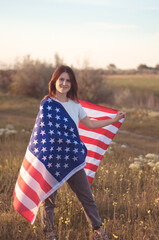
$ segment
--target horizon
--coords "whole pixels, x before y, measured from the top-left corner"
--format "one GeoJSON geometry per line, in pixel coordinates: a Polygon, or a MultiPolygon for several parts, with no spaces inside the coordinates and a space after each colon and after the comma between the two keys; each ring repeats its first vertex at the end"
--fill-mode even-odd
{"type": "Polygon", "coordinates": [[[54,63],[54,56],[57,52],[60,57],[69,65],[80,68],[86,61],[90,66],[96,68],[106,68],[109,64],[113,64],[120,69],[136,69],[140,64],[144,64],[148,66],[155,67],[159,62],[159,30],[158,26],[159,18],[159,2],[156,0],[139,1],[135,0],[127,2],[126,0],[73,0],[28,0],[27,2],[18,0],[13,1],[7,0],[0,3],[1,33],[2,34],[0,48],[1,53],[0,60],[0,67],[5,66],[14,66],[16,59],[22,59],[25,55],[30,55],[32,59],[54,63]]]}

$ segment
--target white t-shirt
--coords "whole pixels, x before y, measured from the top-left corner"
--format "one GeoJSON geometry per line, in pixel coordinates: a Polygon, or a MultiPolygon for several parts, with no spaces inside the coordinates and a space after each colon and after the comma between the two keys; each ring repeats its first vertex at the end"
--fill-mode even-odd
{"type": "Polygon", "coordinates": [[[70,99],[69,98],[67,102],[61,102],[55,98],[51,98],[54,100],[58,102],[62,105],[73,120],[75,123],[77,127],[78,130],[79,121],[80,121],[87,116],[87,115],[80,103],[74,101],[70,99]]]}

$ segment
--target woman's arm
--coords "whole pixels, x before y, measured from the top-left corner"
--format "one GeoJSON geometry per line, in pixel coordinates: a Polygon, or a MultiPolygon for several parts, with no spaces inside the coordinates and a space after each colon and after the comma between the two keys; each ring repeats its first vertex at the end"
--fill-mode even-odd
{"type": "Polygon", "coordinates": [[[88,128],[94,129],[97,128],[105,127],[106,126],[114,123],[118,121],[123,118],[125,118],[126,114],[125,112],[121,112],[119,111],[116,116],[116,117],[112,119],[100,120],[92,120],[87,116],[80,121],[80,122],[88,128]]]}

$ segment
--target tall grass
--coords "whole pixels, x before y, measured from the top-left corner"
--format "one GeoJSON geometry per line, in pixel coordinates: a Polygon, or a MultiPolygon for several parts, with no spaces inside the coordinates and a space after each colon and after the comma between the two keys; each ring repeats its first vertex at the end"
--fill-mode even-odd
{"type": "MultiPolygon", "coordinates": [[[[158,141],[128,136],[119,132],[114,140],[117,144],[111,146],[111,151],[106,153],[97,172],[95,179],[92,185],[92,191],[97,204],[104,228],[111,239],[132,240],[158,239],[159,233],[159,223],[158,219],[159,213],[159,173],[158,169],[152,168],[145,164],[141,169],[135,170],[129,169],[130,157],[133,158],[141,154],[145,154],[149,152],[153,152],[159,155],[159,146],[158,141]],[[123,143],[128,147],[121,147],[123,143]]],[[[1,123],[0,128],[5,126],[8,123],[12,123],[18,131],[17,135],[0,138],[0,210],[1,214],[0,219],[0,239],[5,240],[26,240],[30,239],[41,240],[45,239],[43,235],[40,223],[40,217],[39,213],[33,226],[29,223],[14,210],[12,204],[12,196],[15,184],[25,151],[30,137],[30,133],[34,123],[38,102],[34,102],[33,107],[29,115],[22,109],[26,109],[31,106],[32,100],[21,99],[21,103],[16,99],[12,100],[12,105],[7,104],[7,97],[1,109],[1,123]],[[16,114],[12,111],[9,109],[15,109],[16,114]],[[14,106],[14,101],[17,102],[14,106]],[[21,131],[22,128],[26,130],[21,131]]],[[[76,197],[72,192],[67,184],[64,184],[58,191],[56,202],[55,215],[55,231],[58,235],[60,240],[92,240],[92,231],[85,218],[82,207],[76,197]]],[[[134,120],[129,113],[127,119],[128,124],[123,125],[122,129],[128,128],[134,120]]],[[[148,128],[152,128],[153,126],[148,125],[148,121],[144,121],[148,128]]],[[[134,115],[138,113],[134,110],[134,115]]],[[[11,101],[8,96],[9,104],[11,101]]]]}

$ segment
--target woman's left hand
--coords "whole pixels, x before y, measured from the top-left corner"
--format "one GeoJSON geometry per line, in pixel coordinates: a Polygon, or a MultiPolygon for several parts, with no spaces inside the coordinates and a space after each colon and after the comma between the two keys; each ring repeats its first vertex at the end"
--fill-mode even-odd
{"type": "Polygon", "coordinates": [[[120,121],[119,120],[126,117],[126,112],[123,112],[119,111],[116,116],[115,119],[116,121],[120,121]]]}

